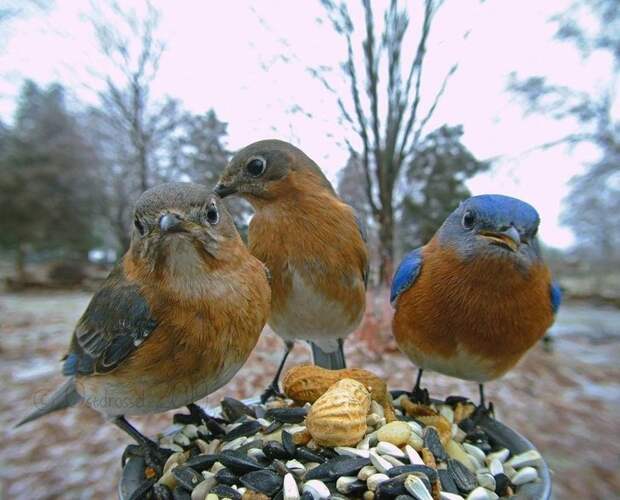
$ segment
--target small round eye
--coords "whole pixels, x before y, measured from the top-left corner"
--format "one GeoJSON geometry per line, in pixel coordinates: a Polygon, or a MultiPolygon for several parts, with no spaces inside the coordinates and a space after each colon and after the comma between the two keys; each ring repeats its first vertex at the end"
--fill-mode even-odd
{"type": "Polygon", "coordinates": [[[218,223],[219,221],[219,213],[217,208],[215,204],[211,204],[208,208],[206,214],[206,219],[209,224],[214,225],[218,223]]]}
{"type": "Polygon", "coordinates": [[[476,217],[475,219],[475,214],[471,211],[467,210],[463,216],[462,223],[463,227],[467,229],[472,229],[475,223],[476,217]]]}
{"type": "Polygon", "coordinates": [[[134,225],[138,231],[141,236],[144,236],[146,230],[144,225],[138,217],[136,217],[134,221],[134,225]]]}
{"type": "Polygon", "coordinates": [[[264,159],[258,157],[254,157],[247,162],[246,168],[249,174],[255,177],[258,177],[264,173],[266,167],[266,163],[264,159]]]}

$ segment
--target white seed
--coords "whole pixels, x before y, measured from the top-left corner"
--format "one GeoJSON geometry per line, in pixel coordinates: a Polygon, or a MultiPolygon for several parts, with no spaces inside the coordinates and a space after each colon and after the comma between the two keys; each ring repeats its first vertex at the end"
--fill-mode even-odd
{"type": "Polygon", "coordinates": [[[242,496],[246,493],[247,489],[246,487],[241,487],[237,488],[236,485],[231,486],[238,491],[242,496]]]}
{"type": "Polygon", "coordinates": [[[378,473],[371,475],[367,480],[367,484],[368,490],[372,491],[376,490],[378,485],[390,479],[388,476],[382,473],[378,473]]]}
{"type": "Polygon", "coordinates": [[[190,424],[188,424],[183,427],[182,431],[184,435],[191,439],[194,439],[198,437],[198,429],[196,425],[190,424]]]}
{"type": "Polygon", "coordinates": [[[204,500],[209,492],[217,483],[213,475],[209,478],[204,480],[197,485],[195,487],[192,491],[191,496],[191,500],[204,500]]]}
{"type": "Polygon", "coordinates": [[[270,426],[272,422],[264,418],[258,418],[257,421],[258,422],[260,423],[262,427],[266,428],[270,426]]]}
{"type": "Polygon", "coordinates": [[[484,453],[481,449],[476,446],[472,445],[468,443],[462,443],[462,445],[465,449],[465,450],[469,455],[474,457],[479,462],[481,467],[485,464],[486,457],[484,453]]]}
{"type": "Polygon", "coordinates": [[[411,464],[417,464],[424,465],[424,463],[421,457],[417,451],[411,446],[406,444],[405,448],[405,452],[411,464]]]}
{"type": "Polygon", "coordinates": [[[162,444],[159,446],[163,449],[169,450],[175,452],[182,452],[184,451],[182,447],[176,444],[162,444]]]}
{"type": "Polygon", "coordinates": [[[382,457],[395,467],[405,465],[405,463],[389,455],[386,455],[382,457]]]}
{"type": "Polygon", "coordinates": [[[283,496],[284,500],[299,500],[300,498],[298,487],[295,479],[291,473],[287,473],[284,477],[283,482],[283,496]]]}
{"type": "Polygon", "coordinates": [[[357,477],[347,476],[342,476],[337,479],[336,483],[336,487],[337,491],[344,494],[348,494],[350,492],[350,488],[351,484],[355,483],[359,479],[357,477]]]}
{"type": "Polygon", "coordinates": [[[393,465],[375,452],[370,450],[370,459],[372,463],[379,472],[384,473],[393,467],[393,465]]]}
{"type": "Polygon", "coordinates": [[[503,463],[507,460],[510,455],[510,451],[508,449],[504,448],[496,452],[491,453],[486,456],[486,462],[489,463],[493,460],[496,459],[503,463]]]}
{"type": "Polygon", "coordinates": [[[196,439],[194,442],[197,446],[202,454],[207,454],[207,452],[209,445],[208,443],[201,439],[196,439]]]}
{"type": "Polygon", "coordinates": [[[388,442],[382,441],[377,444],[376,451],[381,455],[389,455],[393,457],[400,458],[404,458],[405,454],[402,450],[395,445],[388,442]]]}
{"type": "Polygon", "coordinates": [[[302,463],[295,459],[293,459],[286,462],[286,467],[294,474],[300,476],[304,474],[306,470],[306,468],[302,463]]]}
{"type": "Polygon", "coordinates": [[[354,457],[369,458],[369,451],[350,447],[334,447],[334,451],[340,455],[344,455],[354,457]]]}
{"type": "Polygon", "coordinates": [[[357,444],[356,448],[362,450],[369,450],[370,446],[370,438],[367,436],[366,436],[357,444]]]}
{"type": "Polygon", "coordinates": [[[452,437],[455,441],[459,443],[463,443],[467,435],[457,424],[453,424],[452,429],[452,437]]]}
{"type": "Polygon", "coordinates": [[[452,408],[448,405],[442,405],[439,409],[439,414],[445,418],[451,423],[454,421],[454,412],[452,408]]]}
{"type": "Polygon", "coordinates": [[[433,500],[433,498],[420,478],[414,475],[409,475],[405,480],[404,485],[406,489],[415,499],[420,500],[433,500]]]}
{"type": "Polygon", "coordinates": [[[457,494],[440,491],[440,500],[463,500],[465,499],[461,496],[457,494]]]}
{"type": "Polygon", "coordinates": [[[504,469],[501,462],[497,459],[493,459],[489,464],[489,469],[490,473],[494,476],[496,475],[504,472],[504,469]]]}
{"type": "Polygon", "coordinates": [[[424,446],[424,443],[423,438],[414,432],[412,432],[409,438],[408,444],[418,451],[421,451],[424,446]]]}
{"type": "Polygon", "coordinates": [[[244,436],[242,436],[229,442],[223,444],[220,449],[221,451],[230,450],[234,450],[244,445],[248,440],[248,438],[244,436]]]}
{"type": "Polygon", "coordinates": [[[202,424],[197,427],[197,429],[198,433],[202,435],[206,435],[210,432],[205,424],[202,424]]]}
{"type": "Polygon", "coordinates": [[[528,451],[514,456],[509,460],[506,463],[517,469],[522,467],[538,465],[543,458],[537,450],[530,450],[528,451]]]}
{"type": "Polygon", "coordinates": [[[209,493],[205,499],[206,500],[218,500],[219,498],[217,494],[209,493]]]}
{"type": "Polygon", "coordinates": [[[183,463],[187,460],[187,455],[183,452],[177,452],[170,455],[165,463],[163,470],[163,474],[167,472],[176,466],[183,463]]]}
{"type": "Polygon", "coordinates": [[[305,465],[306,470],[309,471],[315,468],[320,465],[320,463],[314,462],[307,462],[305,465]]]}
{"type": "Polygon", "coordinates": [[[374,500],[375,495],[373,491],[365,491],[362,498],[364,499],[362,500],[374,500]]]}
{"type": "Polygon", "coordinates": [[[374,466],[370,465],[366,465],[360,469],[357,476],[359,480],[365,481],[371,476],[377,473],[377,469],[374,466]]]}
{"type": "Polygon", "coordinates": [[[215,440],[210,441],[207,449],[206,454],[214,454],[218,448],[221,442],[221,440],[217,439],[213,439],[215,440]]]}
{"type": "Polygon", "coordinates": [[[513,466],[508,464],[503,464],[504,472],[509,478],[512,478],[517,472],[515,468],[513,466]]]}
{"type": "Polygon", "coordinates": [[[310,480],[303,484],[303,492],[305,493],[307,492],[311,494],[314,500],[325,499],[330,496],[330,492],[328,488],[322,481],[318,480],[310,480]]]}
{"type": "Polygon", "coordinates": [[[478,484],[484,488],[489,489],[487,490],[495,491],[496,486],[496,482],[494,476],[489,473],[479,473],[476,475],[478,482],[478,484]]]}
{"type": "Polygon", "coordinates": [[[495,493],[482,487],[478,487],[471,491],[466,500],[495,500],[499,497],[495,493]]]}
{"type": "Polygon", "coordinates": [[[521,485],[535,480],[539,477],[536,469],[528,466],[520,470],[511,478],[511,482],[515,485],[521,485]]]}
{"type": "Polygon", "coordinates": [[[383,407],[378,403],[374,400],[372,400],[370,409],[371,413],[377,414],[380,418],[385,416],[383,407]]]}
{"type": "Polygon", "coordinates": [[[215,462],[211,468],[210,471],[211,472],[214,474],[215,474],[220,470],[225,468],[225,467],[222,463],[218,462],[215,462]]]}
{"type": "Polygon", "coordinates": [[[414,421],[408,421],[407,423],[414,433],[421,437],[422,436],[424,431],[422,426],[418,423],[414,421]]]}
{"type": "Polygon", "coordinates": [[[187,447],[191,444],[190,440],[187,436],[180,432],[178,432],[174,437],[174,443],[175,443],[183,447],[187,447]]]}
{"type": "Polygon", "coordinates": [[[382,417],[381,417],[375,413],[372,413],[367,416],[366,421],[367,425],[371,427],[378,425],[381,420],[382,417]]]}

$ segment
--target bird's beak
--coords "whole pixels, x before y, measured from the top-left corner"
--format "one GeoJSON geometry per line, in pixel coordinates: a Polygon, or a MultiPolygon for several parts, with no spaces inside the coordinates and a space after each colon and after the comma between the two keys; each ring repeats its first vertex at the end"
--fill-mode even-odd
{"type": "Polygon", "coordinates": [[[177,215],[172,213],[168,213],[161,217],[159,221],[159,224],[161,232],[164,233],[180,232],[185,230],[182,219],[177,215]]]}
{"type": "Polygon", "coordinates": [[[222,198],[235,193],[237,192],[237,189],[231,186],[228,186],[220,182],[219,181],[217,185],[216,185],[214,190],[216,194],[222,198]]]}
{"type": "Polygon", "coordinates": [[[491,243],[496,244],[515,252],[517,251],[521,243],[521,238],[519,233],[515,227],[511,226],[508,230],[502,232],[482,231],[479,234],[484,238],[490,241],[491,243]]]}

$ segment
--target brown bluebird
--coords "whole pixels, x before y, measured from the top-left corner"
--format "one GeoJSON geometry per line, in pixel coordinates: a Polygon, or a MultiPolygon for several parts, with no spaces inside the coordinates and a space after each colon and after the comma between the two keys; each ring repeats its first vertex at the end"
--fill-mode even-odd
{"type": "Polygon", "coordinates": [[[312,341],[315,360],[327,367],[337,368],[343,367],[342,340],[359,326],[365,309],[365,294],[368,270],[368,254],[362,230],[353,209],[339,198],[318,165],[298,148],[280,140],[263,140],[245,147],[234,156],[220,178],[215,191],[222,196],[237,194],[247,200],[256,211],[249,227],[248,243],[251,253],[265,263],[272,275],[272,309],[268,325],[286,342],[286,351],[275,377],[264,398],[278,390],[278,378],[295,339],[312,341]]]}
{"type": "Polygon", "coordinates": [[[192,404],[226,384],[241,367],[252,351],[267,320],[270,304],[270,289],[264,265],[249,253],[221,199],[201,185],[186,183],[169,183],[155,187],[142,194],[136,205],[130,248],[93,297],[75,329],[63,367],[67,381],[46,403],[20,422],[25,423],[49,413],[83,401],[99,411],[132,436],[143,448],[151,463],[161,466],[162,456],[156,445],[130,425],[125,416],[161,412],[188,405],[193,412],[198,408],[192,404]]]}

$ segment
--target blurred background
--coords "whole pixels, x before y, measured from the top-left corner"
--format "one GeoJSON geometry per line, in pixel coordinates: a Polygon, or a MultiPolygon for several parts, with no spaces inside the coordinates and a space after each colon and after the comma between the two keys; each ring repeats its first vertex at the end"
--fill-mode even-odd
{"type": "MultiPolygon", "coordinates": [[[[540,235],[546,256],[564,291],[566,300],[549,335],[505,378],[487,386],[499,418],[537,444],[553,471],[555,498],[620,498],[620,216],[620,5],[616,0],[480,1],[476,0],[354,1],[342,3],[336,0],[203,2],[123,1],[0,0],[0,383],[4,391],[0,403],[0,498],[108,498],[115,494],[126,437],[85,408],[59,413],[18,430],[11,427],[37,397],[60,384],[59,364],[75,324],[95,288],[127,248],[132,206],[141,191],[166,180],[189,180],[213,185],[230,155],[251,141],[274,137],[296,144],[320,164],[343,198],[362,213],[368,226],[373,265],[364,325],[345,345],[350,366],[364,366],[387,378],[392,388],[412,388],[415,368],[399,354],[390,334],[391,311],[386,288],[401,254],[426,242],[463,197],[490,192],[516,196],[533,204],[542,216],[540,235]]],[[[251,359],[228,386],[209,399],[215,405],[223,393],[248,398],[266,385],[280,356],[279,340],[267,329],[251,359]]],[[[426,380],[433,395],[476,394],[475,385],[429,374],[426,380]]],[[[149,434],[160,432],[170,423],[170,414],[134,419],[149,434]]],[[[242,232],[252,215],[247,204],[230,204],[242,232]]],[[[308,361],[308,348],[298,344],[289,364],[308,361]]]]}

